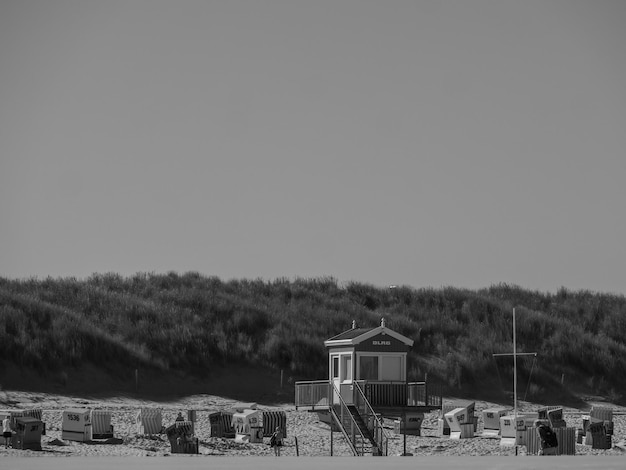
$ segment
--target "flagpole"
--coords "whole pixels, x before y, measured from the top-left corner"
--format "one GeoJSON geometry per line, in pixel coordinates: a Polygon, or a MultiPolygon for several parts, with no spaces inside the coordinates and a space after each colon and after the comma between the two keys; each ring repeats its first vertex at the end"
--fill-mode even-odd
{"type": "MultiPolygon", "coordinates": [[[[517,364],[516,341],[516,327],[515,308],[513,308],[513,348],[514,370],[514,416],[516,440],[517,441],[517,364]]],[[[516,450],[517,448],[517,442],[516,443],[516,450]]]]}

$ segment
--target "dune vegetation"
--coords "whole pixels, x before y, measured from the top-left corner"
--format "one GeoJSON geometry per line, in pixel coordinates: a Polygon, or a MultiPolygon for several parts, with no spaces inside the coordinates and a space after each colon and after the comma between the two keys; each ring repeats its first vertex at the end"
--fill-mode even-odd
{"type": "Polygon", "coordinates": [[[504,284],[474,291],[450,287],[417,289],[405,286],[382,288],[360,283],[340,283],[334,278],[255,280],[222,280],[193,272],[169,274],[140,273],[126,278],[114,273],[95,274],[88,278],[0,279],[0,383],[9,388],[8,370],[17,368],[46,383],[72,391],[71,372],[88,364],[91,374],[81,379],[97,383],[100,374],[126,384],[136,372],[156,378],[174,374],[182,380],[205,377],[212,371],[249,367],[272,374],[282,371],[289,386],[296,380],[319,379],[327,377],[327,361],[323,341],[351,327],[353,319],[360,327],[377,326],[384,316],[387,326],[416,341],[409,357],[409,379],[442,383],[445,393],[494,399],[512,389],[512,357],[492,355],[512,352],[512,308],[516,308],[516,335],[518,352],[537,352],[537,356],[518,357],[518,395],[529,400],[562,400],[580,393],[605,396],[618,403],[625,400],[621,394],[626,385],[626,297],[619,295],[561,289],[555,293],[532,291],[504,284]]]}

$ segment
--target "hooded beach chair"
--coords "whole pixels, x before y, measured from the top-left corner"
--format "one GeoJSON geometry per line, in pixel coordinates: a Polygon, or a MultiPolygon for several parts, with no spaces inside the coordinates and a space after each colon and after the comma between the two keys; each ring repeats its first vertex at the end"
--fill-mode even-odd
{"type": "Polygon", "coordinates": [[[176,421],[175,423],[167,427],[165,431],[171,446],[171,452],[174,453],[195,454],[199,454],[199,442],[198,438],[194,436],[194,423],[190,421],[176,421]]]}
{"type": "Polygon", "coordinates": [[[285,411],[263,411],[262,419],[263,423],[263,432],[264,436],[271,436],[278,426],[280,429],[285,439],[287,436],[287,419],[285,411]]]}
{"type": "Polygon", "coordinates": [[[90,413],[88,410],[80,409],[69,409],[63,411],[62,420],[62,431],[61,438],[64,440],[69,440],[82,442],[86,442],[92,440],[92,431],[90,413]]]}
{"type": "Polygon", "coordinates": [[[233,414],[232,412],[219,411],[209,414],[210,428],[210,437],[234,438],[235,432],[232,422],[233,414]]]}
{"type": "Polygon", "coordinates": [[[113,426],[111,423],[111,418],[112,416],[111,411],[101,410],[91,410],[91,418],[93,439],[106,439],[114,437],[113,430],[113,426]]]}
{"type": "Polygon", "coordinates": [[[162,433],[163,429],[162,420],[162,414],[161,409],[147,408],[142,408],[139,412],[136,418],[137,433],[145,435],[158,434],[162,433]]]}

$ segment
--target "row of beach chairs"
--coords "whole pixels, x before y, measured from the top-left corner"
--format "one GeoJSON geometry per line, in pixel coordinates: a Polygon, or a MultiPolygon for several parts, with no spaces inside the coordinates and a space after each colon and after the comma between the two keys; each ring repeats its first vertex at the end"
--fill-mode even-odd
{"type": "MultiPolygon", "coordinates": [[[[209,414],[210,432],[210,437],[229,438],[234,438],[237,432],[234,420],[238,411],[218,411],[209,414]]],[[[145,408],[140,410],[136,418],[137,434],[158,434],[163,432],[161,410],[148,408],[145,408]]],[[[263,433],[266,436],[271,435],[277,427],[281,428],[284,437],[287,437],[287,424],[286,413],[283,411],[263,411],[260,413],[262,417],[263,433]]],[[[187,419],[192,422],[195,421],[195,416],[187,419]]]]}
{"type": "MultiPolygon", "coordinates": [[[[528,454],[535,454],[539,451],[540,441],[535,428],[535,424],[537,420],[550,426],[556,434],[559,443],[558,454],[563,455],[575,455],[576,444],[586,444],[598,449],[611,449],[611,440],[613,433],[613,411],[610,407],[593,406],[589,414],[582,417],[582,427],[568,427],[563,417],[563,407],[557,406],[541,407],[537,412],[529,413],[519,413],[516,421],[509,408],[491,408],[483,411],[483,426],[482,437],[500,437],[502,445],[519,445],[526,446],[528,454]]],[[[439,423],[439,431],[442,436],[449,435],[451,439],[474,438],[478,425],[478,418],[475,414],[475,402],[455,402],[446,404],[442,408],[439,423]]]]}
{"type": "MultiPolygon", "coordinates": [[[[194,434],[194,424],[197,415],[195,410],[189,410],[186,419],[181,414],[172,425],[164,428],[161,408],[141,408],[135,418],[136,433],[143,435],[167,434],[173,453],[199,453],[198,439],[194,434]]],[[[114,438],[114,429],[111,423],[112,412],[107,410],[69,409],[63,411],[61,435],[61,439],[82,442],[87,442],[97,439],[114,438]]],[[[42,409],[10,410],[0,411],[0,421],[9,416],[12,433],[12,447],[19,449],[41,450],[41,436],[45,434],[45,424],[42,420],[42,409]]],[[[226,412],[222,411],[209,414],[211,437],[236,437],[235,419],[237,412],[226,412]]],[[[286,437],[287,428],[285,411],[264,411],[259,413],[263,423],[262,435],[269,436],[279,426],[286,437]]]]}
{"type": "MultiPolygon", "coordinates": [[[[63,411],[62,424],[62,438],[67,440],[86,441],[94,439],[106,439],[114,436],[114,428],[112,424],[112,412],[108,410],[88,409],[68,409],[63,411]]],[[[135,418],[136,433],[143,435],[151,435],[164,433],[162,410],[157,408],[141,408],[135,418]]],[[[209,414],[211,437],[234,437],[235,431],[233,417],[236,412],[218,411],[209,414]]],[[[45,425],[42,421],[42,409],[32,409],[30,410],[0,410],[0,421],[6,417],[10,417],[12,430],[17,430],[17,420],[28,418],[41,422],[41,434],[45,436],[45,425]]],[[[262,411],[263,432],[266,436],[271,434],[279,426],[286,437],[287,430],[285,411],[262,411]]],[[[189,410],[185,420],[193,424],[196,420],[196,410],[189,410]]]]}
{"type": "MultiPolygon", "coordinates": [[[[236,413],[231,411],[220,411],[209,414],[210,426],[210,437],[234,438],[237,430],[233,419],[236,413]]],[[[287,424],[286,413],[283,411],[262,411],[262,424],[264,436],[269,436],[274,432],[277,427],[281,428],[284,437],[287,437],[287,424]]]]}

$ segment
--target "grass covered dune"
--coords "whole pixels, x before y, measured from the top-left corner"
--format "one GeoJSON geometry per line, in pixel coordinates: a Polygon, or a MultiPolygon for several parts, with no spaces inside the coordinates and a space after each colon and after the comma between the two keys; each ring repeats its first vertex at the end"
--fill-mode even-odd
{"type": "Polygon", "coordinates": [[[518,360],[518,381],[522,398],[544,404],[574,404],[579,395],[603,396],[614,403],[623,403],[626,386],[626,298],[621,295],[562,289],[555,293],[530,291],[503,283],[475,291],[450,287],[417,289],[405,286],[382,288],[356,282],[340,283],[334,278],[258,280],[223,280],[193,272],[169,274],[141,273],[126,278],[113,273],[95,274],[88,278],[0,279],[0,344],[4,345],[0,365],[0,383],[5,389],[49,391],[60,393],[96,393],[181,396],[197,393],[223,394],[234,387],[219,385],[237,379],[234,371],[253,368],[268,379],[256,385],[251,401],[293,399],[293,381],[327,377],[327,354],[322,341],[350,328],[353,320],[362,327],[377,326],[383,316],[388,327],[414,340],[408,363],[408,379],[440,382],[448,396],[472,396],[496,401],[504,399],[512,387],[512,359],[503,356],[495,360],[493,354],[512,352],[512,308],[516,307],[518,351],[538,352],[535,365],[527,359],[518,360]]]}

